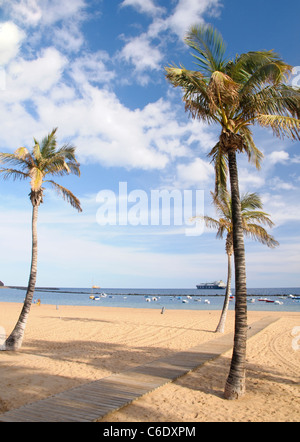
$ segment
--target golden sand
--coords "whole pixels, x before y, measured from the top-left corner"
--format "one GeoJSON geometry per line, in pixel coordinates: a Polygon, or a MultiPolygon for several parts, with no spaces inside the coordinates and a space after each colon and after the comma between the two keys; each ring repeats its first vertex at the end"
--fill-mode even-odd
{"type": "MultiPolygon", "coordinates": [[[[0,352],[0,413],[46,397],[85,383],[96,380],[138,365],[185,350],[220,336],[214,332],[220,315],[220,311],[192,311],[166,310],[162,316],[160,310],[119,308],[59,306],[57,311],[55,305],[32,305],[22,348],[19,352],[0,352]]],[[[262,421],[299,421],[300,415],[300,339],[292,335],[294,328],[300,325],[300,313],[254,312],[249,314],[249,324],[266,316],[274,316],[280,319],[249,340],[247,354],[247,395],[238,401],[227,401],[223,399],[223,390],[228,373],[231,356],[230,352],[171,383],[160,388],[118,411],[105,416],[103,422],[141,422],[262,421]]],[[[9,333],[14,326],[22,304],[0,303],[0,325],[9,333]]],[[[225,333],[233,331],[234,315],[230,310],[225,333]]]]}

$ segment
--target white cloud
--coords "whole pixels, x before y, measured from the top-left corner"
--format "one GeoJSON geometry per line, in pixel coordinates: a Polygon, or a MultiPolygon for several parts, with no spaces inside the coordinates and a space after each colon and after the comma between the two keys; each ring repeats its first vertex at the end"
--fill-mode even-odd
{"type": "Polygon", "coordinates": [[[297,222],[299,225],[300,217],[300,203],[294,197],[294,193],[282,195],[266,193],[262,195],[262,199],[264,206],[264,210],[271,215],[271,218],[274,222],[276,226],[280,226],[285,224],[289,222],[297,222]]]}
{"type": "MultiPolygon", "coordinates": [[[[82,161],[88,162],[95,161],[107,166],[121,166],[129,168],[156,169],[161,169],[165,167],[169,160],[168,156],[158,151],[155,141],[154,134],[147,135],[148,122],[144,118],[142,111],[132,111],[121,104],[115,94],[106,90],[101,90],[91,86],[85,86],[82,98],[71,100],[58,106],[45,97],[41,97],[36,100],[37,110],[43,125],[50,127],[59,126],[61,136],[68,139],[72,139],[78,147],[78,153],[82,161]]],[[[164,118],[168,117],[167,113],[164,118]]]]}
{"type": "Polygon", "coordinates": [[[287,152],[280,150],[282,151],[275,151],[268,155],[267,156],[266,161],[274,165],[278,163],[286,163],[287,160],[289,160],[289,155],[287,152]]]}
{"type": "Polygon", "coordinates": [[[35,93],[44,93],[49,91],[51,87],[58,83],[61,77],[63,71],[67,63],[67,59],[58,51],[54,48],[47,48],[42,51],[40,56],[31,60],[19,59],[11,63],[7,70],[7,87],[2,97],[3,101],[19,102],[33,97],[35,93]]]}
{"type": "Polygon", "coordinates": [[[0,24],[0,65],[2,66],[7,64],[11,60],[17,56],[22,41],[25,37],[24,32],[17,26],[12,22],[6,22],[0,24]]]}
{"type": "Polygon", "coordinates": [[[273,177],[269,182],[270,187],[274,190],[295,190],[296,188],[293,184],[289,183],[288,183],[284,181],[278,177],[273,177]]]}
{"type": "Polygon", "coordinates": [[[200,158],[196,158],[194,161],[188,164],[179,164],[177,167],[177,178],[179,183],[182,188],[189,187],[196,185],[200,188],[202,187],[206,187],[209,182],[213,180],[214,174],[214,167],[208,162],[206,162],[200,158]]]}
{"type": "Polygon", "coordinates": [[[220,5],[218,0],[179,0],[173,14],[167,19],[168,27],[176,34],[182,39],[191,25],[204,23],[203,15],[208,13],[212,13],[216,14],[220,5]]]}
{"type": "Polygon", "coordinates": [[[78,52],[82,46],[84,42],[84,38],[82,34],[79,30],[77,24],[71,22],[67,24],[66,23],[60,28],[55,29],[53,35],[53,41],[56,46],[65,50],[69,52],[78,52]]]}
{"type": "Polygon", "coordinates": [[[51,25],[65,19],[72,17],[78,19],[79,14],[82,14],[86,4],[84,0],[61,1],[62,0],[10,0],[5,6],[11,13],[15,20],[19,21],[26,25],[35,26],[40,23],[51,25]]]}
{"type": "Polygon", "coordinates": [[[86,53],[82,56],[75,59],[71,66],[71,75],[78,85],[79,84],[83,85],[90,82],[105,83],[110,82],[116,75],[114,71],[109,71],[106,66],[105,63],[109,61],[109,56],[107,52],[103,51],[98,51],[93,53],[86,53]]]}
{"type": "MultiPolygon", "coordinates": [[[[182,40],[185,34],[191,25],[204,23],[203,15],[206,13],[212,13],[217,11],[219,7],[219,0],[179,0],[173,12],[168,17],[161,8],[156,7],[152,1],[138,0],[126,0],[121,4],[124,6],[133,5],[141,12],[151,12],[154,17],[153,21],[146,32],[130,40],[124,47],[121,54],[126,60],[134,65],[136,71],[141,72],[148,70],[157,70],[161,69],[161,64],[165,55],[163,49],[166,36],[161,34],[168,30],[175,34],[182,40]],[[154,46],[152,42],[155,39],[160,39],[162,43],[154,46]],[[159,15],[155,14],[159,9],[159,15]]],[[[149,78],[143,82],[146,84],[149,80],[149,78]]]]}
{"type": "Polygon", "coordinates": [[[84,42],[84,38],[79,26],[86,17],[85,10],[87,6],[85,0],[74,0],[70,1],[52,0],[10,0],[9,2],[5,2],[3,6],[15,22],[21,27],[30,28],[34,28],[34,32],[28,32],[27,41],[32,43],[39,41],[42,37],[58,47],[71,52],[77,52],[82,46],[84,42]],[[45,31],[48,27],[52,29],[45,31]]]}
{"type": "MultiPolygon", "coordinates": [[[[0,138],[2,148],[14,150],[25,143],[31,143],[33,135],[37,137],[42,136],[49,131],[49,126],[45,127],[40,121],[37,111],[36,102],[41,96],[46,95],[49,103],[49,98],[52,88],[58,93],[58,86],[60,82],[62,74],[67,64],[67,59],[59,52],[53,48],[48,48],[41,51],[40,55],[33,59],[29,60],[18,58],[10,63],[6,69],[6,85],[5,90],[1,91],[0,112],[0,117],[3,122],[0,138]]],[[[50,125],[50,129],[54,126],[50,125]]],[[[63,88],[61,85],[61,92],[63,88]]]]}
{"type": "Polygon", "coordinates": [[[250,192],[254,192],[258,189],[264,186],[265,182],[265,178],[259,172],[244,168],[240,168],[239,171],[239,184],[241,193],[250,192]]]}
{"type": "Polygon", "coordinates": [[[121,52],[121,56],[128,62],[132,63],[134,65],[137,72],[141,72],[147,70],[160,70],[163,57],[163,55],[159,49],[151,45],[151,42],[146,34],[143,34],[130,40],[124,47],[121,52]]]}
{"type": "Polygon", "coordinates": [[[103,51],[76,57],[71,64],[67,57],[53,47],[48,47],[40,52],[36,57],[28,60],[20,57],[10,63],[7,69],[7,86],[0,103],[0,116],[6,124],[0,135],[1,144],[13,150],[20,145],[32,142],[32,136],[41,137],[52,128],[58,126],[60,137],[77,145],[80,159],[86,163],[94,161],[108,167],[115,166],[148,170],[155,169],[161,170],[178,157],[191,156],[191,145],[195,143],[202,147],[210,142],[210,135],[206,128],[199,123],[192,120],[181,122],[177,117],[178,108],[183,115],[182,108],[172,105],[170,101],[161,99],[156,102],[147,104],[144,108],[132,110],[122,104],[116,94],[107,88],[100,89],[99,83],[108,83],[115,77],[115,72],[106,67],[110,62],[109,55],[103,51]],[[72,82],[68,81],[71,75],[72,82]]]}
{"type": "MultiPolygon", "coordinates": [[[[150,103],[142,109],[133,111],[125,107],[112,92],[89,87],[83,100],[72,101],[65,109],[61,108],[57,116],[57,110],[52,110],[62,123],[62,129],[69,131],[70,136],[76,126],[78,135],[76,143],[79,147],[78,153],[85,162],[96,161],[107,166],[122,166],[127,168],[156,169],[164,169],[166,165],[180,157],[192,156],[189,142],[189,138],[193,138],[196,128],[191,121],[181,125],[177,120],[175,112],[172,108],[170,103],[161,99],[154,103],[150,103]],[[80,122],[85,121],[84,125],[80,122]]],[[[207,131],[198,124],[197,129],[197,136],[201,139],[207,131]]],[[[49,115],[49,106],[45,115],[49,115]]],[[[208,165],[210,171],[213,167],[208,165]]],[[[41,105],[41,111],[45,107],[41,105]]]]}
{"type": "Polygon", "coordinates": [[[155,15],[160,14],[164,11],[164,9],[158,6],[156,6],[153,0],[124,0],[121,5],[123,7],[130,6],[137,9],[139,12],[144,13],[151,15],[155,15]]]}
{"type": "Polygon", "coordinates": [[[42,9],[38,4],[36,0],[20,0],[22,1],[11,0],[9,3],[9,7],[11,8],[14,18],[26,24],[35,25],[41,20],[42,16],[42,9]]]}
{"type": "Polygon", "coordinates": [[[43,6],[43,20],[46,24],[50,25],[59,21],[68,19],[73,18],[78,20],[85,15],[83,10],[87,7],[85,0],[74,0],[70,1],[52,0],[43,0],[42,4],[43,6]]]}

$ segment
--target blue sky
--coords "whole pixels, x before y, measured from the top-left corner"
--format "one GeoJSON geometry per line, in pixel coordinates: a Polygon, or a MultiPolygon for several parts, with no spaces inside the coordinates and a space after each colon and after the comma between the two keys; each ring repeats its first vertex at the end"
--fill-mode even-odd
{"type": "MultiPolygon", "coordinates": [[[[228,45],[228,57],[251,50],[274,49],[292,66],[300,66],[299,45],[299,2],[292,0],[285,9],[280,1],[196,0],[74,0],[67,2],[56,0],[0,0],[0,116],[1,120],[0,151],[12,151],[21,146],[33,147],[33,137],[40,139],[57,126],[59,143],[69,142],[76,146],[82,172],[81,178],[70,176],[58,181],[72,190],[81,199],[83,211],[80,215],[49,190],[39,213],[39,264],[37,285],[42,286],[87,287],[95,283],[105,287],[146,288],[193,287],[200,282],[226,278],[227,267],[224,242],[216,239],[214,231],[205,231],[200,236],[186,236],[185,225],[112,225],[100,226],[97,222],[97,213],[102,204],[97,196],[100,191],[110,190],[118,196],[119,182],[127,182],[128,193],[138,190],[149,198],[152,190],[189,191],[194,197],[197,189],[204,190],[204,213],[215,216],[209,194],[214,186],[214,176],[207,154],[218,138],[219,128],[193,121],[185,114],[179,91],[173,89],[165,80],[163,67],[174,62],[193,69],[193,58],[182,40],[190,24],[211,23],[219,29],[228,45]]],[[[275,251],[254,242],[246,240],[248,287],[292,287],[300,285],[300,231],[299,172],[300,156],[299,143],[275,139],[268,130],[255,129],[256,144],[264,153],[265,159],[260,173],[239,155],[240,184],[242,192],[258,192],[262,197],[265,209],[277,225],[271,232],[281,244],[275,251]]],[[[1,280],[10,285],[26,285],[29,273],[31,240],[30,236],[31,206],[28,197],[30,183],[0,181],[0,208],[1,280]]],[[[300,87],[300,68],[291,80],[300,87]]]]}

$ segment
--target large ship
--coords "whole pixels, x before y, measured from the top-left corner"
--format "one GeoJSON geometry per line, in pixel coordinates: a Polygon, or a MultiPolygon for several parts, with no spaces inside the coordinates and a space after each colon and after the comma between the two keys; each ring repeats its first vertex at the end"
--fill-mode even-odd
{"type": "Polygon", "coordinates": [[[221,280],[220,281],[216,281],[211,283],[203,283],[196,285],[197,289],[225,289],[226,287],[225,283],[221,280]]]}

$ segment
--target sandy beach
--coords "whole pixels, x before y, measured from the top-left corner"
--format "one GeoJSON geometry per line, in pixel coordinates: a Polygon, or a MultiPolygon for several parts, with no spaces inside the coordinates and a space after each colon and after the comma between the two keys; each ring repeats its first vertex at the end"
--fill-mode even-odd
{"type": "MultiPolygon", "coordinates": [[[[18,353],[0,352],[0,413],[7,411],[77,386],[174,353],[216,338],[220,335],[214,333],[220,311],[190,311],[168,310],[162,315],[159,310],[119,308],[59,306],[58,311],[55,305],[33,305],[27,326],[22,349],[18,353]]],[[[274,316],[280,319],[249,340],[247,358],[247,395],[239,401],[227,401],[223,399],[223,391],[229,368],[231,352],[226,353],[217,359],[137,400],[132,404],[106,416],[102,422],[153,422],[278,421],[285,422],[300,421],[300,339],[292,335],[293,329],[300,326],[300,313],[249,312],[249,324],[266,316],[274,316]]],[[[14,326],[22,304],[0,303],[0,325],[9,333],[14,326]]],[[[234,321],[233,312],[229,312],[226,333],[232,332],[234,321]]]]}

